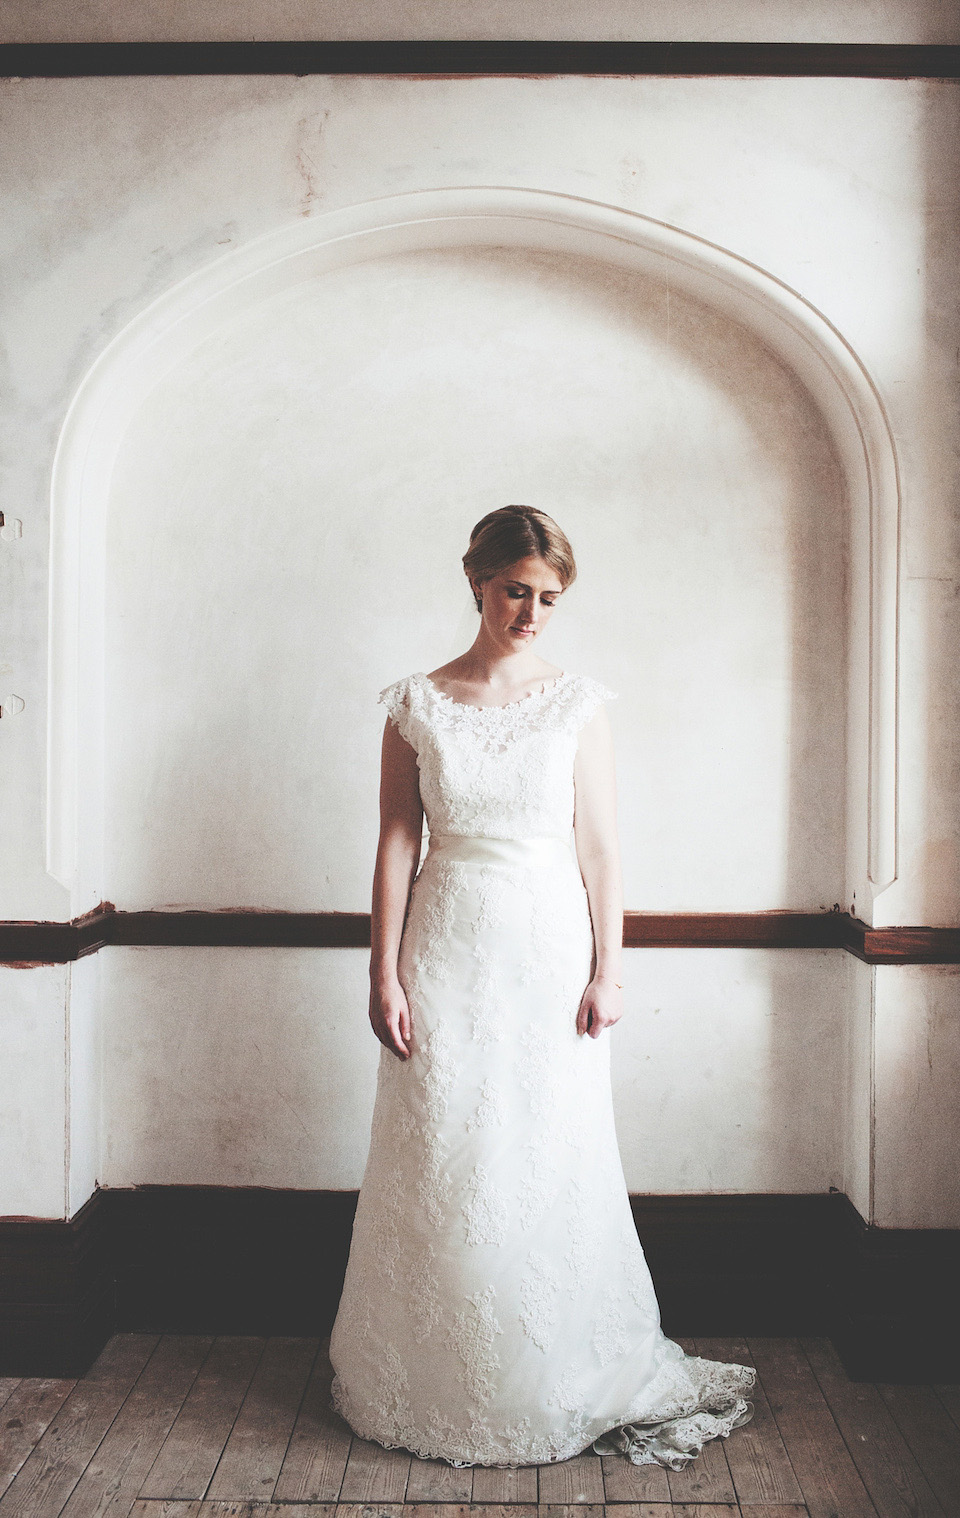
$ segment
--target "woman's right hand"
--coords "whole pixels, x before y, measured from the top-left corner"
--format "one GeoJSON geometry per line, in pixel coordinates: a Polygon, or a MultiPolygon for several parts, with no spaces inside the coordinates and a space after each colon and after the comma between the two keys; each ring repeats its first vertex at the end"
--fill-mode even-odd
{"type": "Polygon", "coordinates": [[[411,1017],[406,996],[398,978],[371,986],[369,1013],[370,1022],[377,1037],[382,1044],[402,1060],[409,1059],[412,1039],[411,1017]]]}

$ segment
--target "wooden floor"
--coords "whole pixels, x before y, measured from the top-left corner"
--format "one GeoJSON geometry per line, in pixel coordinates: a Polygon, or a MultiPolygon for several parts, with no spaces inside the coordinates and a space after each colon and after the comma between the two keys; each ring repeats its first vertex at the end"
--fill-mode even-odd
{"type": "Polygon", "coordinates": [[[602,1518],[605,1504],[617,1518],[953,1518],[960,1516],[960,1386],[876,1385],[848,1381],[827,1339],[680,1339],[687,1352],[755,1365],[759,1371],[754,1421],[713,1442],[684,1473],[591,1454],[537,1468],[457,1468],[384,1449],[355,1437],[326,1404],[330,1372],[325,1343],[314,1339],[117,1334],[82,1380],[0,1380],[0,1518],[318,1518],[602,1518]]]}

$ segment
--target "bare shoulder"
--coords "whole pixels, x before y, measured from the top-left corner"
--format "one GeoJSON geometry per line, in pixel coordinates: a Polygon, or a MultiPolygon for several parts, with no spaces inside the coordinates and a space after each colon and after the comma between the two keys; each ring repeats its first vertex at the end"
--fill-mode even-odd
{"type": "Polygon", "coordinates": [[[447,680],[455,681],[461,678],[462,660],[458,658],[427,673],[429,679],[442,683],[447,680]]]}

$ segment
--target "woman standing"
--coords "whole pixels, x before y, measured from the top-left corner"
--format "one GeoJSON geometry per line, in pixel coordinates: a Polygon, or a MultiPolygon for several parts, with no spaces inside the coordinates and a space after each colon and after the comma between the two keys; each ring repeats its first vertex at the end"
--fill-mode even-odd
{"type": "Polygon", "coordinates": [[[550,517],[524,505],[488,513],[474,528],[463,562],[482,620],[470,650],[434,672],[413,674],[384,689],[380,838],[373,888],[370,1021],[382,1045],[369,1155],[361,1189],[343,1293],[331,1340],[334,1405],[359,1436],[459,1465],[525,1465],[566,1459],[588,1448],[681,1469],[710,1438],[727,1434],[752,1416],[753,1369],[691,1357],[662,1333],[656,1295],[634,1225],[614,1128],[608,1028],[621,1017],[622,890],[616,829],[612,740],[604,704],[614,694],[589,677],[557,669],[539,657],[534,644],[576,571],[570,544],[550,517]],[[424,812],[430,832],[428,853],[417,873],[424,812]]]}

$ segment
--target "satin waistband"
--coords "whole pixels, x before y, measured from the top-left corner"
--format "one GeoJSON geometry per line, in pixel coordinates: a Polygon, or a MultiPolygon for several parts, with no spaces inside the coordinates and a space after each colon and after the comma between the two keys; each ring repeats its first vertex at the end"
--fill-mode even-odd
{"type": "Polygon", "coordinates": [[[557,836],[543,836],[520,839],[501,839],[484,836],[442,835],[430,834],[428,852],[424,862],[432,856],[469,863],[497,863],[547,866],[574,862],[569,842],[557,836]]]}

